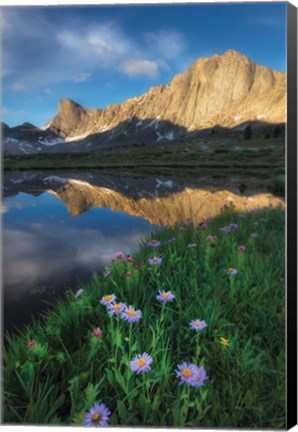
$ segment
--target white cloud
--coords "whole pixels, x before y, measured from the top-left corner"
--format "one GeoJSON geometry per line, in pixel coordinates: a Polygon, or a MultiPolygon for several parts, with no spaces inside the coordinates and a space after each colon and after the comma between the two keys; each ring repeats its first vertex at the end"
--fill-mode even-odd
{"type": "Polygon", "coordinates": [[[32,11],[27,8],[6,8],[3,12],[3,70],[4,86],[12,91],[19,92],[26,90],[37,90],[40,95],[50,95],[53,87],[57,83],[73,81],[79,83],[85,81],[102,70],[126,74],[130,77],[136,77],[145,76],[151,78],[156,78],[162,70],[169,70],[168,59],[176,58],[183,49],[183,37],[175,31],[161,31],[155,34],[147,33],[144,40],[140,37],[131,37],[131,31],[125,31],[117,24],[111,21],[91,25],[82,18],[53,20],[47,12],[46,8],[32,11]]]}
{"type": "Polygon", "coordinates": [[[113,66],[120,60],[126,57],[130,53],[135,51],[134,44],[121,31],[111,24],[104,24],[102,25],[82,32],[66,30],[58,33],[57,36],[57,40],[63,48],[74,54],[76,59],[83,60],[85,65],[93,65],[100,69],[113,66]]]}
{"type": "Polygon", "coordinates": [[[21,110],[15,111],[14,111],[4,106],[1,108],[0,115],[3,116],[9,116],[7,115],[14,116],[23,115],[24,113],[25,112],[21,110]]]}
{"type": "Polygon", "coordinates": [[[24,84],[20,82],[15,81],[17,82],[12,83],[11,88],[11,90],[19,92],[20,91],[24,91],[26,88],[24,84]]]}
{"type": "Polygon", "coordinates": [[[157,33],[149,33],[151,32],[145,34],[145,39],[148,45],[155,51],[164,59],[171,59],[176,57],[180,55],[183,51],[185,47],[184,39],[182,35],[176,31],[169,30],[169,31],[163,30],[157,33]]]}
{"type": "Polygon", "coordinates": [[[9,109],[3,106],[2,108],[1,106],[1,116],[4,116],[9,115],[9,111],[10,113],[9,109]]]}
{"type": "Polygon", "coordinates": [[[144,60],[138,60],[131,59],[124,61],[120,66],[120,70],[121,70],[126,74],[131,77],[143,75],[143,76],[147,76],[153,78],[157,77],[159,72],[159,67],[158,63],[154,61],[144,60]]]}
{"type": "Polygon", "coordinates": [[[72,77],[72,80],[75,82],[83,82],[87,80],[88,80],[91,75],[91,73],[85,72],[81,72],[76,75],[72,77]]]}

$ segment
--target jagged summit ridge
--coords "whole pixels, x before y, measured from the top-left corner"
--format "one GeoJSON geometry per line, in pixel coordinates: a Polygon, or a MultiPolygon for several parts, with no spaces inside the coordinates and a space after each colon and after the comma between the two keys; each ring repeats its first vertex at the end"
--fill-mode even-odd
{"type": "Polygon", "coordinates": [[[209,58],[201,58],[191,65],[186,72],[176,75],[169,84],[150,88],[148,92],[141,96],[130,99],[121,104],[112,104],[103,109],[87,109],[68,99],[60,100],[58,113],[48,126],[53,131],[67,138],[98,133],[115,128],[120,124],[136,117],[139,121],[150,119],[163,120],[184,128],[189,131],[198,130],[216,125],[227,127],[233,127],[246,121],[262,120],[271,123],[281,123],[285,121],[286,74],[255,63],[245,56],[234,50],[229,50],[221,55],[217,54],[209,58]]]}

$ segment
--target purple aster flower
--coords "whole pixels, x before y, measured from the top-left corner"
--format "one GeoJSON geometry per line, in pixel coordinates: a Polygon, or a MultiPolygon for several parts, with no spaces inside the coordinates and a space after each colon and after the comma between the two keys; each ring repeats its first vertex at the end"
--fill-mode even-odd
{"type": "Polygon", "coordinates": [[[235,223],[231,223],[230,222],[229,227],[233,229],[234,228],[235,229],[236,227],[237,229],[239,225],[235,223]]]}
{"type": "Polygon", "coordinates": [[[108,424],[109,418],[111,414],[110,410],[102,403],[95,403],[90,409],[89,411],[85,413],[83,425],[91,427],[107,426],[108,424]]]}
{"type": "Polygon", "coordinates": [[[172,302],[175,298],[175,297],[171,291],[166,292],[164,291],[159,291],[159,295],[157,295],[156,299],[160,302],[172,302]]]}
{"type": "Polygon", "coordinates": [[[205,369],[202,367],[199,368],[198,366],[192,363],[187,363],[185,362],[180,365],[178,365],[178,370],[176,370],[176,374],[177,378],[180,378],[180,384],[185,383],[190,385],[194,387],[199,387],[203,385],[205,380],[208,378],[205,369]]]}
{"type": "Polygon", "coordinates": [[[84,291],[85,290],[81,288],[76,292],[75,296],[77,299],[80,295],[81,297],[81,295],[84,291]]]}
{"type": "Polygon", "coordinates": [[[162,258],[160,257],[155,257],[157,256],[153,257],[152,259],[149,258],[148,260],[149,264],[154,265],[160,265],[162,262],[162,258]]]}
{"type": "Polygon", "coordinates": [[[192,330],[199,331],[203,330],[206,326],[207,328],[207,324],[203,319],[202,321],[197,319],[196,320],[192,320],[190,323],[190,327],[192,330]]]}
{"type": "Polygon", "coordinates": [[[116,295],[114,294],[109,295],[103,296],[100,302],[102,305],[107,306],[112,303],[116,300],[116,295]]]}
{"type": "Polygon", "coordinates": [[[190,383],[191,386],[196,387],[196,388],[201,386],[204,385],[205,380],[209,378],[208,377],[205,369],[203,368],[205,367],[196,367],[195,375],[194,376],[190,383]]]}
{"type": "Polygon", "coordinates": [[[257,238],[258,237],[258,233],[253,233],[249,236],[252,238],[257,238]]]}
{"type": "Polygon", "coordinates": [[[134,310],[136,309],[132,306],[128,306],[130,307],[126,307],[121,314],[121,318],[124,320],[126,320],[130,323],[138,322],[141,318],[142,316],[142,312],[139,310],[134,310]]]}
{"type": "Polygon", "coordinates": [[[201,223],[198,228],[201,230],[207,230],[208,229],[208,225],[205,223],[201,223]]]}
{"type": "Polygon", "coordinates": [[[123,303],[109,303],[107,306],[108,310],[108,314],[111,316],[116,315],[120,315],[126,307],[127,306],[123,303]]]}
{"type": "Polygon", "coordinates": [[[130,368],[132,372],[136,372],[138,374],[150,371],[151,369],[150,365],[152,364],[152,357],[145,352],[141,355],[136,355],[132,361],[130,363],[130,368]]]}
{"type": "Polygon", "coordinates": [[[220,228],[220,231],[224,233],[226,233],[231,232],[232,228],[230,226],[227,226],[220,228]]]}
{"type": "Polygon", "coordinates": [[[160,246],[161,242],[157,240],[151,240],[148,244],[148,246],[155,248],[158,248],[160,246]]]}
{"type": "Polygon", "coordinates": [[[115,258],[118,259],[124,259],[125,257],[124,253],[122,252],[118,252],[115,254],[115,258]]]}
{"type": "Polygon", "coordinates": [[[172,238],[164,242],[164,245],[167,245],[172,243],[176,241],[176,238],[172,238]]]}
{"type": "Polygon", "coordinates": [[[236,275],[238,273],[237,269],[233,268],[228,268],[226,271],[227,274],[230,275],[236,275]]]}

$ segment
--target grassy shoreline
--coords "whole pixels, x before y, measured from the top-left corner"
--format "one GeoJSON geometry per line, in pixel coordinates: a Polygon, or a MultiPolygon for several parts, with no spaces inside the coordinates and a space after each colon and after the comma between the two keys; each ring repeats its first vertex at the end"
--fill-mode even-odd
{"type": "Polygon", "coordinates": [[[284,209],[272,209],[240,216],[231,209],[226,210],[200,230],[187,225],[174,228],[166,228],[150,238],[161,242],[157,248],[148,245],[149,238],[133,256],[133,262],[124,258],[115,260],[101,275],[94,275],[89,284],[85,284],[79,297],[70,292],[65,301],[60,301],[42,323],[36,322],[25,330],[19,338],[8,337],[8,345],[4,352],[4,423],[67,425],[81,425],[85,414],[96,401],[104,403],[111,411],[110,426],[136,426],[250,428],[285,429],[285,331],[284,266],[284,209]],[[99,302],[103,296],[116,294],[117,301],[133,306],[142,312],[141,320],[131,324],[117,316],[109,316],[107,308],[99,302]],[[179,382],[175,372],[182,362],[192,362],[206,369],[208,377],[203,386],[196,388],[179,382]],[[138,375],[131,371],[129,365],[134,356],[146,352],[153,358],[150,372],[138,375]],[[160,291],[171,291],[176,297],[171,303],[160,303],[156,298],[160,291]],[[196,319],[205,320],[208,326],[199,332],[191,330],[189,322],[196,319]],[[149,264],[148,260],[155,256],[163,258],[160,265],[149,264]],[[103,333],[100,337],[92,336],[92,332],[99,326],[103,333]],[[227,268],[237,269],[237,274],[227,275],[227,268]],[[220,229],[234,223],[225,233],[220,229]],[[239,251],[239,245],[245,245],[245,250],[239,251]],[[218,237],[211,241],[209,235],[218,237]]]}
{"type": "Polygon", "coordinates": [[[221,169],[228,168],[241,168],[278,169],[284,167],[285,156],[284,152],[285,144],[283,137],[273,138],[269,140],[258,138],[247,140],[233,138],[227,141],[223,138],[210,138],[198,142],[155,144],[144,146],[132,146],[112,148],[105,148],[91,152],[67,152],[67,147],[65,153],[44,153],[21,155],[4,155],[3,170],[54,169],[119,168],[131,169],[143,167],[150,168],[216,168],[221,169]]]}

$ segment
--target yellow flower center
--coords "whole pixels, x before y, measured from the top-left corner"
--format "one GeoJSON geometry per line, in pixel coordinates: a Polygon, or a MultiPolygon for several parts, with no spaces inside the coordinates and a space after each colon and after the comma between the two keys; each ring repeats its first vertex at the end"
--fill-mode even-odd
{"type": "Polygon", "coordinates": [[[167,293],[163,293],[160,295],[164,298],[168,298],[169,296],[169,294],[167,293]]]}
{"type": "Polygon", "coordinates": [[[182,374],[185,378],[186,376],[186,378],[191,376],[192,374],[191,370],[189,368],[185,368],[184,370],[183,368],[182,374]]]}
{"type": "Polygon", "coordinates": [[[146,363],[146,361],[142,358],[141,358],[137,360],[137,365],[140,367],[144,366],[146,363]]]}
{"type": "Polygon", "coordinates": [[[195,326],[198,327],[202,326],[201,325],[201,323],[202,322],[199,321],[195,322],[195,326]]]}
{"type": "Polygon", "coordinates": [[[155,257],[151,260],[154,262],[158,262],[158,258],[156,257],[155,257]]]}
{"type": "Polygon", "coordinates": [[[116,303],[113,307],[113,309],[117,311],[121,309],[121,305],[117,304],[116,303]]]}
{"type": "Polygon", "coordinates": [[[157,240],[151,240],[152,245],[153,244],[157,243],[157,240]]]}
{"type": "Polygon", "coordinates": [[[136,315],[136,311],[134,310],[128,310],[128,312],[127,312],[129,316],[135,316],[136,315]]]}
{"type": "Polygon", "coordinates": [[[94,415],[93,413],[92,420],[93,422],[97,423],[99,422],[101,418],[101,414],[99,413],[95,413],[94,415]]]}
{"type": "Polygon", "coordinates": [[[231,272],[229,273],[233,272],[234,269],[232,268],[228,268],[228,272],[231,272]]]}
{"type": "Polygon", "coordinates": [[[104,297],[104,301],[110,301],[112,299],[112,295],[108,295],[104,297]]]}

